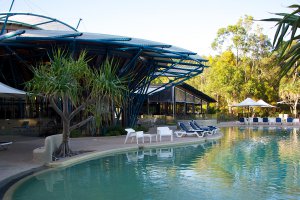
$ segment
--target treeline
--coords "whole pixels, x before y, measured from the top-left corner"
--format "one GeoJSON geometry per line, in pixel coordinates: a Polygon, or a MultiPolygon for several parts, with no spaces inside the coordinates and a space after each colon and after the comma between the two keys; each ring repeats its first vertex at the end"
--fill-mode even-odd
{"type": "MultiPolygon", "coordinates": [[[[220,28],[215,39],[212,44],[212,48],[216,51],[216,55],[207,57],[209,68],[205,69],[202,74],[187,81],[187,83],[216,99],[218,102],[213,108],[218,112],[228,112],[229,105],[237,103],[248,97],[258,100],[261,99],[274,105],[279,101],[286,101],[294,96],[293,104],[297,97],[300,94],[299,87],[295,87],[300,83],[298,74],[297,69],[293,70],[284,77],[280,78],[280,64],[278,64],[278,60],[280,53],[280,49],[277,51],[272,51],[272,44],[269,38],[263,33],[263,29],[257,25],[251,16],[244,16],[234,25],[229,25],[225,28],[220,28]]],[[[291,110],[294,114],[298,111],[291,110]]]]}

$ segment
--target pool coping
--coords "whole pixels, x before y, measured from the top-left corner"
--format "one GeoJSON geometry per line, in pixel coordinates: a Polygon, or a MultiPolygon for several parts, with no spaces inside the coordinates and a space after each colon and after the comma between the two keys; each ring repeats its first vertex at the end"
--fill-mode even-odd
{"type": "MultiPolygon", "coordinates": [[[[80,164],[80,163],[99,158],[128,151],[139,150],[147,150],[155,148],[174,147],[178,147],[188,145],[196,144],[200,144],[209,141],[219,140],[223,137],[223,133],[219,132],[218,134],[213,136],[201,138],[197,138],[197,140],[181,141],[172,142],[164,143],[154,143],[145,145],[141,145],[128,147],[123,147],[114,149],[90,152],[81,154],[71,157],[66,158],[56,161],[48,163],[46,165],[26,171],[15,175],[4,180],[0,182],[0,191],[3,196],[3,200],[11,200],[13,194],[16,189],[20,185],[33,176],[52,170],[61,168],[70,167],[70,166],[80,164]]],[[[1,194],[0,197],[1,199],[1,194]]]]}

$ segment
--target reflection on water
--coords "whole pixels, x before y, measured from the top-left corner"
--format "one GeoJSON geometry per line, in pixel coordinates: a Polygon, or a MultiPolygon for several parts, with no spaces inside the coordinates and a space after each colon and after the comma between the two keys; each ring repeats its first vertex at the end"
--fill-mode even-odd
{"type": "Polygon", "coordinates": [[[14,199],[146,199],[255,199],[299,199],[300,193],[300,155],[299,130],[290,128],[284,129],[277,127],[263,127],[223,128],[224,137],[219,141],[177,148],[163,148],[147,150],[143,150],[102,158],[73,166],[62,170],[57,170],[37,176],[25,182],[14,195],[14,199]]]}

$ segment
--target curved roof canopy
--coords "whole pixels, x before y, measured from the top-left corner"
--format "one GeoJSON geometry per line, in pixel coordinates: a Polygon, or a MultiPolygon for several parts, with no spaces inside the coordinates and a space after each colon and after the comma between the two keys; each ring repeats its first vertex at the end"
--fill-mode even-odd
{"type": "Polygon", "coordinates": [[[23,26],[29,28],[35,29],[52,30],[58,30],[73,31],[77,31],[75,28],[57,19],[41,15],[39,15],[31,13],[0,13],[0,23],[6,24],[6,26],[12,25],[16,25],[23,26]]]}
{"type": "Polygon", "coordinates": [[[198,74],[202,73],[205,67],[204,62],[208,61],[191,51],[167,44],[142,39],[112,35],[91,33],[85,33],[74,31],[62,31],[40,30],[18,30],[0,36],[0,45],[15,46],[26,46],[30,48],[48,49],[53,47],[54,45],[58,46],[64,44],[77,49],[84,49],[98,53],[96,54],[103,52],[114,56],[117,54],[124,54],[134,62],[137,60],[144,61],[148,63],[147,65],[154,65],[155,69],[151,76],[152,79],[161,76],[169,78],[169,82],[161,87],[166,87],[174,85],[175,82],[180,83],[198,74]]]}

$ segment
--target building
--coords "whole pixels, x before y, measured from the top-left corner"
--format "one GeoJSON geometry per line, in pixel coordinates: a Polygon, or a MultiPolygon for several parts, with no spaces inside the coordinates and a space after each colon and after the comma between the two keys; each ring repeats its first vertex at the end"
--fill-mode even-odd
{"type": "Polygon", "coordinates": [[[168,88],[163,90],[155,90],[160,86],[153,86],[155,85],[150,86],[149,91],[155,91],[150,95],[148,95],[147,100],[144,104],[142,111],[142,114],[153,115],[162,115],[173,116],[174,118],[178,116],[191,115],[198,115],[207,113],[207,109],[210,103],[214,103],[217,101],[200,91],[189,85],[185,83],[183,83],[168,88]]]}
{"type": "MultiPolygon", "coordinates": [[[[118,76],[125,76],[130,74],[131,80],[128,85],[129,92],[126,98],[127,103],[120,109],[116,109],[115,115],[122,120],[123,125],[128,126],[133,126],[136,122],[139,113],[145,100],[145,91],[147,91],[151,82],[158,77],[168,77],[170,81],[166,84],[162,85],[157,88],[163,90],[177,85],[192,77],[202,73],[206,65],[207,60],[202,58],[194,52],[167,44],[142,39],[112,35],[79,32],[76,28],[72,27],[61,21],[50,17],[29,13],[0,13],[0,82],[23,91],[25,82],[31,79],[32,75],[30,68],[49,61],[49,56],[54,48],[59,48],[66,49],[76,57],[83,50],[87,51],[88,56],[92,58],[90,62],[91,67],[100,66],[104,60],[113,58],[117,60],[119,65],[118,76]]],[[[41,109],[41,102],[36,103],[29,108],[33,113],[30,117],[38,117],[41,109]]],[[[21,108],[17,113],[22,113],[23,106],[16,105],[15,108],[21,108]]],[[[20,104],[18,101],[13,103],[20,104]]],[[[44,109],[46,113],[49,110],[44,109]]],[[[9,115],[17,117],[16,115],[9,115]]]]}

